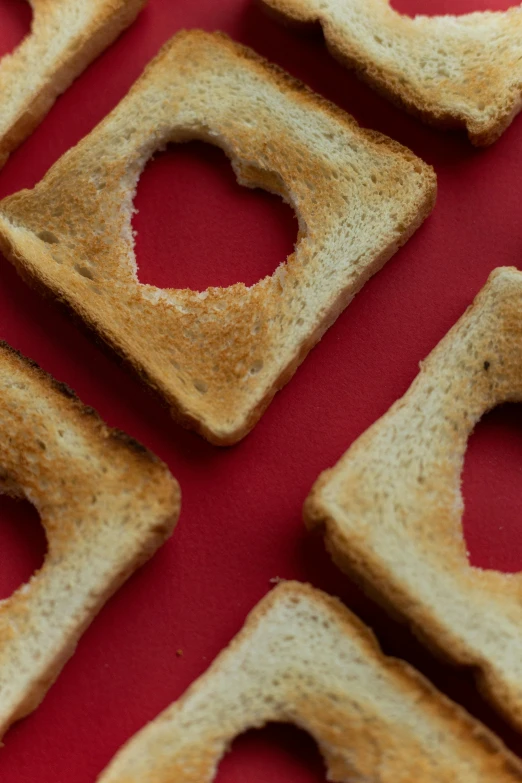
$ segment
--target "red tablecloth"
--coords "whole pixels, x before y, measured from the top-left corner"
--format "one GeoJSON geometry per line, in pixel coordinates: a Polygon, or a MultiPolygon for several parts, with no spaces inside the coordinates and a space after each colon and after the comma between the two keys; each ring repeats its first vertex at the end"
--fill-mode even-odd
{"type": "MultiPolygon", "coordinates": [[[[0,753],[1,783],[91,783],[123,742],[186,689],[238,630],[248,612],[269,589],[274,576],[304,580],[338,595],[375,627],[386,650],[407,657],[522,752],[522,739],[509,732],[477,696],[469,676],[437,665],[408,635],[380,612],[332,565],[319,540],[308,538],[301,522],[301,505],[319,471],[333,464],[349,445],[407,389],[423,359],[472,301],[494,266],[519,264],[522,257],[522,117],[517,120],[494,147],[475,151],[463,136],[433,131],[391,106],[332,60],[319,37],[305,38],[265,17],[250,0],[151,0],[137,22],[60,99],[39,129],[12,157],[0,175],[0,197],[36,183],[50,166],[113,108],[163,42],[181,28],[221,29],[257,50],[348,111],[364,125],[393,136],[435,166],[440,182],[436,211],[414,237],[360,293],[271,406],[251,435],[233,449],[219,450],[173,424],[168,413],[131,372],[103,352],[58,309],[25,286],[8,263],[0,259],[0,336],[70,385],[111,424],[134,435],[167,462],[183,488],[183,510],[173,538],[107,605],[81,640],[76,653],[36,712],[10,730],[0,753]]],[[[145,171],[136,200],[140,280],[166,286],[204,287],[254,281],[273,271],[291,249],[298,228],[291,211],[274,196],[239,188],[223,153],[196,143],[161,154],[145,171]]],[[[522,419],[516,406],[487,415],[472,438],[464,472],[465,529],[473,564],[512,571],[522,568],[522,419]]],[[[218,783],[315,783],[326,778],[312,741],[295,730],[277,727],[241,738],[220,768],[218,783]]],[[[41,562],[46,544],[32,507],[0,498],[0,598],[9,595],[41,562]]],[[[395,0],[394,6],[409,13],[503,9],[515,4],[502,0],[395,0]]],[[[14,46],[30,19],[22,0],[0,2],[0,52],[14,46]]]]}

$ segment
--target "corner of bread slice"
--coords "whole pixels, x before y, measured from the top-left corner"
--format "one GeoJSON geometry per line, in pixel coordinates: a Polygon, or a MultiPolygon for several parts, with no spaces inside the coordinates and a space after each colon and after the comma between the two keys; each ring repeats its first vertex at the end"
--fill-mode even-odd
{"type": "Polygon", "coordinates": [[[498,139],[522,107],[522,68],[520,41],[522,29],[522,11],[519,7],[500,12],[479,12],[458,16],[447,15],[410,17],[395,10],[386,0],[262,0],[262,4],[270,13],[295,24],[304,25],[318,24],[322,27],[327,45],[333,56],[348,68],[353,68],[361,78],[383,95],[424,121],[444,129],[461,128],[466,130],[471,142],[477,146],[489,145],[498,139]]]}
{"type": "Polygon", "coordinates": [[[0,491],[27,498],[38,511],[49,545],[43,566],[28,582],[0,604],[0,736],[14,722],[36,708],[72,653],[81,635],[108,598],[171,535],[180,511],[180,489],[165,465],[134,439],[105,425],[93,409],[82,404],[68,386],[58,382],[6,344],[0,342],[0,491]]]}
{"type": "MultiPolygon", "coordinates": [[[[308,529],[323,531],[328,542],[328,548],[334,553],[350,546],[342,538],[340,519],[343,514],[341,507],[343,502],[348,503],[350,496],[357,497],[356,504],[360,502],[361,489],[367,488],[371,492],[359,509],[360,517],[372,512],[371,505],[372,459],[386,465],[388,456],[386,451],[378,452],[375,448],[377,434],[386,429],[388,422],[393,420],[394,413],[400,411],[412,395],[412,390],[418,386],[421,378],[429,374],[432,367],[437,366],[437,374],[446,377],[441,365],[442,357],[447,356],[446,362],[451,365],[452,351],[462,348],[461,334],[468,339],[468,347],[475,353],[481,353],[485,339],[476,345],[470,342],[475,324],[491,322],[491,330],[487,338],[491,354],[491,346],[507,348],[503,353],[511,353],[509,360],[510,364],[517,361],[518,349],[518,334],[522,332],[520,315],[522,304],[522,272],[515,267],[498,267],[491,272],[486,282],[462,317],[425,360],[420,363],[420,372],[409,391],[359,437],[333,467],[325,469],[315,481],[303,507],[303,520],[308,529]],[[358,459],[362,468],[352,473],[351,468],[359,464],[358,459]]],[[[408,430],[403,433],[395,431],[393,440],[400,443],[402,436],[413,440],[413,434],[408,430]]],[[[391,464],[385,480],[389,481],[394,469],[391,464]]],[[[484,361],[488,371],[491,365],[486,352],[484,361]]],[[[455,368],[456,377],[463,371],[463,367],[455,368]]],[[[422,439],[422,433],[418,433],[419,444],[422,439]]]]}
{"type": "Polygon", "coordinates": [[[95,130],[61,158],[35,188],[9,197],[0,203],[0,248],[23,276],[47,291],[85,321],[166,399],[176,419],[218,445],[231,445],[247,435],[279,389],[287,383],[310,350],[365,283],[406,242],[432,210],[436,195],[435,171],[403,146],[377,133],[361,129],[355,120],[249,49],[220,34],[184,30],[166,44],[122,102],[95,130]],[[250,287],[241,284],[199,292],[186,289],[161,289],[139,283],[132,227],[133,199],[141,171],[154,151],[170,142],[186,141],[192,137],[214,144],[226,151],[240,184],[274,191],[294,207],[300,226],[294,252],[271,274],[250,287]]]}
{"type": "Polygon", "coordinates": [[[328,779],[340,781],[365,780],[432,782],[434,778],[445,783],[514,783],[522,777],[522,764],[493,734],[439,692],[407,663],[383,655],[372,632],[337,600],[308,585],[289,581],[278,586],[253,609],[238,635],[185,694],[127,742],[98,779],[98,783],[141,783],[149,780],[158,783],[212,783],[220,762],[233,740],[243,732],[273,722],[293,723],[314,737],[325,762],[328,779]]]}
{"type": "Polygon", "coordinates": [[[520,112],[522,108],[522,90],[518,84],[515,86],[510,84],[506,87],[500,90],[495,102],[488,105],[481,104],[481,108],[477,109],[476,113],[467,119],[467,129],[470,141],[474,146],[481,147],[490,146],[500,138],[520,112]]]}
{"type": "Polygon", "coordinates": [[[29,0],[33,10],[33,19],[30,32],[12,54],[4,56],[0,61],[0,93],[3,97],[0,125],[0,167],[6,162],[10,153],[28,137],[48,112],[56,100],[99,54],[103,52],[134,20],[147,0],[55,0],[51,3],[46,0],[29,0]]]}
{"type": "MultiPolygon", "coordinates": [[[[465,313],[449,333],[434,349],[428,358],[420,363],[421,377],[444,352],[449,353],[448,346],[458,344],[456,337],[460,327],[466,335],[466,326],[480,319],[490,318],[493,325],[488,340],[491,345],[499,345],[503,340],[504,332],[510,331],[509,339],[512,343],[512,356],[509,361],[515,361],[518,353],[518,343],[515,338],[520,320],[520,310],[522,303],[522,272],[515,267],[496,267],[489,275],[487,281],[465,313]]],[[[389,411],[360,436],[335,466],[324,470],[315,481],[303,507],[303,519],[309,529],[328,527],[330,522],[335,527],[335,508],[340,491],[347,497],[346,481],[347,477],[346,467],[349,462],[349,456],[357,445],[357,453],[363,453],[366,444],[371,442],[371,433],[378,429],[380,422],[384,422],[398,405],[397,402],[389,411]]],[[[478,346],[473,349],[478,351],[478,346]]]]}

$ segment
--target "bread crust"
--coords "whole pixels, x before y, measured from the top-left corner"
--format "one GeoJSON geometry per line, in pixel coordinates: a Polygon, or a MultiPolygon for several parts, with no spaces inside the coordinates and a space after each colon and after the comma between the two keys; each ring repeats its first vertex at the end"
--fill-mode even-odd
{"type": "Polygon", "coordinates": [[[258,728],[270,721],[295,723],[314,737],[324,758],[328,779],[346,783],[364,779],[384,783],[511,783],[522,780],[522,765],[495,736],[434,688],[426,679],[404,662],[383,655],[372,632],[339,601],[305,584],[289,582],[279,585],[253,609],[241,631],[186,693],[124,745],[97,781],[103,783],[212,783],[221,759],[235,737],[250,728],[258,728]]]}
{"type": "Polygon", "coordinates": [[[301,26],[321,25],[327,46],[333,56],[381,94],[423,121],[443,129],[465,129],[474,146],[488,146],[499,138],[522,108],[522,8],[512,8],[504,12],[478,12],[461,16],[417,16],[412,19],[394,10],[387,0],[257,0],[265,9],[278,19],[301,26]]]}
{"type": "Polygon", "coordinates": [[[0,341],[0,491],[16,497],[26,497],[36,508],[47,536],[48,550],[42,568],[0,606],[0,737],[11,724],[36,708],[74,650],[80,636],[109,597],[171,535],[180,511],[180,489],[165,465],[139,443],[121,431],[108,428],[92,408],[84,406],[68,386],[58,382],[5,343],[0,341]]]}
{"type": "Polygon", "coordinates": [[[0,94],[2,98],[2,112],[0,120],[0,168],[4,165],[10,155],[36,128],[51,108],[55,101],[86,68],[97,57],[132,23],[148,0],[41,0],[29,0],[33,10],[33,19],[30,32],[14,52],[0,59],[0,94]],[[80,24],[73,18],[77,14],[81,16],[80,24]]]}
{"type": "Polygon", "coordinates": [[[522,575],[480,570],[469,565],[462,529],[463,504],[460,479],[468,437],[483,413],[506,401],[522,401],[522,272],[507,267],[495,270],[473,304],[422,365],[420,373],[404,397],[352,445],[337,465],[320,476],[305,504],[304,515],[307,526],[322,529],[335,562],[388,607],[405,619],[423,642],[454,664],[472,668],[482,691],[504,717],[522,731],[522,678],[520,674],[520,651],[522,644],[522,575]]]}
{"type": "Polygon", "coordinates": [[[33,191],[23,191],[0,204],[0,248],[23,275],[67,305],[138,371],[167,401],[176,419],[218,445],[230,445],[245,436],[258,420],[279,388],[288,382],[302,360],[369,277],[377,271],[415,231],[433,208],[437,185],[433,170],[396,142],[376,133],[360,129],[352,118],[252,52],[220,34],[192,31],[179,33],[161,51],[123,101],[86,139],[63,157],[33,191]],[[196,292],[186,289],[162,289],[139,284],[131,224],[132,202],[140,173],[153,152],[171,141],[180,142],[196,138],[221,146],[229,156],[240,184],[275,191],[295,207],[301,226],[295,252],[272,274],[250,288],[242,284],[196,292]]]}

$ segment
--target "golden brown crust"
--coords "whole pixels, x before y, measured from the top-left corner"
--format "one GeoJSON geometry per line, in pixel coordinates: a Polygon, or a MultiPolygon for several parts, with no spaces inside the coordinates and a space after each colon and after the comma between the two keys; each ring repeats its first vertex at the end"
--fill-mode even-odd
{"type": "Polygon", "coordinates": [[[180,502],[179,487],[164,464],[131,437],[107,427],[92,408],[83,405],[67,384],[61,384],[4,342],[0,346],[0,490],[29,499],[38,510],[49,544],[43,567],[23,586],[0,605],[0,735],[15,721],[36,708],[75,648],[78,639],[108,598],[170,535],[178,518],[180,502]]]}
{"type": "Polygon", "coordinates": [[[522,780],[522,765],[493,734],[441,694],[427,680],[402,661],[384,656],[372,632],[337,600],[305,584],[290,582],[279,585],[252,611],[240,633],[184,695],[135,736],[119,752],[99,779],[99,783],[208,783],[213,780],[222,754],[238,734],[271,721],[292,722],[313,735],[326,762],[328,779],[346,783],[356,780],[378,780],[382,783],[510,783],[522,780]]]}
{"type": "Polygon", "coordinates": [[[160,52],[118,108],[85,139],[58,162],[34,191],[24,191],[3,202],[0,212],[0,247],[24,277],[49,291],[90,326],[140,373],[167,401],[177,419],[219,445],[228,445],[242,438],[253,427],[278,389],[287,382],[313,345],[371,275],[403,244],[431,211],[436,195],[435,173],[408,150],[380,134],[361,130],[352,118],[246,48],[221,35],[194,31],[178,33],[160,52]],[[147,157],[166,142],[198,138],[220,145],[231,159],[240,183],[274,190],[295,205],[301,225],[297,249],[275,273],[249,288],[241,284],[198,293],[188,290],[165,290],[138,284],[130,223],[133,191],[147,157]],[[357,223],[357,233],[348,224],[351,218],[357,223]]]}
{"type": "Polygon", "coordinates": [[[55,101],[86,68],[97,57],[132,23],[147,0],[56,0],[52,4],[46,0],[30,0],[34,13],[31,31],[13,53],[0,60],[0,92],[4,97],[0,130],[0,168],[7,160],[9,155],[31,134],[51,108],[55,101]],[[70,8],[85,15],[85,23],[82,29],[63,36],[64,40],[56,41],[56,27],[62,30],[68,23],[68,12],[70,8]]]}
{"type": "Polygon", "coordinates": [[[461,520],[463,505],[460,489],[460,477],[468,436],[483,413],[504,401],[522,401],[522,274],[515,269],[498,269],[467,312],[422,365],[421,372],[405,396],[394,405],[389,412],[357,440],[338,464],[319,478],[305,504],[304,515],[308,526],[322,528],[335,562],[396,613],[408,621],[420,639],[453,663],[475,669],[479,686],[498,709],[516,728],[522,729],[522,697],[519,650],[522,644],[522,574],[510,575],[470,567],[464,543],[461,520]]]}
{"type": "Polygon", "coordinates": [[[332,55],[385,97],[425,122],[443,129],[466,128],[473,145],[484,146],[491,144],[499,138],[522,108],[522,92],[520,88],[520,33],[522,29],[522,12],[517,7],[504,12],[486,12],[457,17],[418,17],[414,19],[401,15],[389,6],[389,0],[345,0],[344,5],[337,0],[258,0],[269,13],[301,26],[321,25],[327,46],[332,55]]]}

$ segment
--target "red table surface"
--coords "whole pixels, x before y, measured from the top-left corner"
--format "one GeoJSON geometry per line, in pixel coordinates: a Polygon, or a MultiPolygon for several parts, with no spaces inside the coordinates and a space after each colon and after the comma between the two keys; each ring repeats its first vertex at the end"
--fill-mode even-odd
{"type": "MultiPolygon", "coordinates": [[[[115,106],[163,42],[181,28],[220,29],[257,50],[354,115],[361,124],[393,136],[435,167],[440,181],[437,208],[411,241],[370,281],[310,355],[245,441],[222,451],[174,424],[165,408],[115,357],[102,351],[53,304],[26,287],[8,263],[0,258],[0,336],[71,386],[112,425],[128,431],[165,460],[182,486],[182,516],[172,539],[108,603],[81,640],[78,649],[37,711],[8,731],[0,757],[1,783],[92,783],[122,743],[183,692],[239,630],[249,610],[268,592],[273,576],[307,581],[340,597],[375,629],[386,651],[407,658],[452,696],[500,733],[513,749],[522,752],[522,742],[478,697],[469,674],[442,666],[359,592],[331,563],[320,540],[306,534],[301,519],[301,505],[319,472],[335,463],[348,446],[408,388],[424,358],[463,312],[497,265],[517,266],[522,256],[521,184],[522,170],[522,116],[489,150],[473,150],[464,136],[433,131],[391,106],[331,59],[319,36],[305,37],[268,19],[250,0],[151,0],[135,24],[75,82],[28,141],[11,158],[0,175],[0,197],[37,183],[47,169],[115,106]]],[[[291,210],[271,194],[240,188],[222,151],[197,143],[170,148],[145,169],[136,199],[137,254],[141,280],[163,286],[205,287],[243,281],[249,284],[272,272],[291,250],[298,228],[291,210]]],[[[464,471],[465,529],[472,564],[507,571],[522,570],[521,516],[522,418],[516,405],[487,414],[472,437],[464,471]]],[[[273,727],[239,738],[219,769],[218,783],[312,783],[325,780],[324,767],[311,739],[294,728],[273,727]]],[[[34,508],[0,498],[0,597],[6,597],[41,564],[46,543],[34,508]]],[[[404,12],[437,13],[506,8],[515,4],[502,0],[395,0],[394,7],[404,12]]],[[[28,27],[30,16],[23,0],[0,0],[0,53],[12,49],[28,27]]]]}

